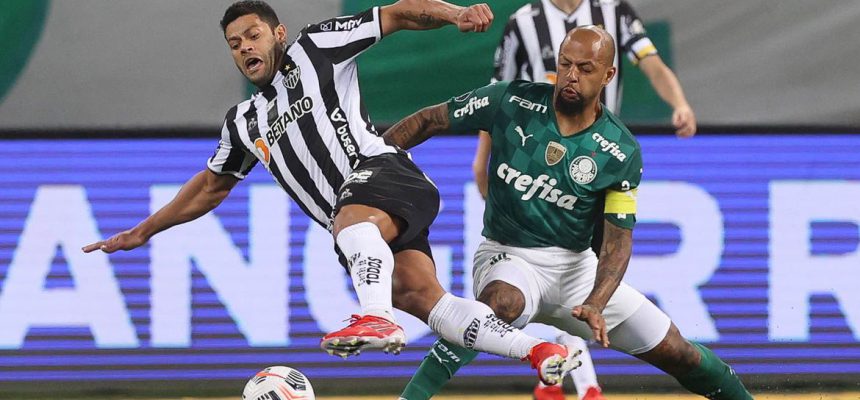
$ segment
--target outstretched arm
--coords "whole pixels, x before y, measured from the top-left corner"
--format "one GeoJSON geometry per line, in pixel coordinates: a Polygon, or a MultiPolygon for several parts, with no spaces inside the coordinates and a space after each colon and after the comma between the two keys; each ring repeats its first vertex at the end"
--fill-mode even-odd
{"type": "Polygon", "coordinates": [[[176,197],[168,204],[133,228],[117,234],[108,239],[85,246],[81,249],[86,253],[97,250],[101,250],[108,254],[120,250],[131,250],[144,244],[155,234],[176,225],[193,220],[207,213],[219,205],[239,180],[231,175],[218,175],[206,169],[197,174],[183,185],[176,197]]]}
{"type": "Polygon", "coordinates": [[[639,67],[646,75],[660,97],[673,108],[672,122],[676,129],[676,135],[679,137],[692,137],[696,132],[697,126],[695,115],[686,98],[679,81],[674,73],[665,64],[659,56],[655,54],[644,58],[639,63],[639,67]]]}
{"type": "Polygon", "coordinates": [[[478,4],[466,7],[457,6],[440,0],[400,0],[396,3],[381,8],[381,20],[383,37],[399,30],[425,30],[438,28],[445,25],[452,24],[456,25],[461,32],[483,32],[487,30],[493,20],[492,10],[485,4],[478,4]]]}
{"type": "Polygon", "coordinates": [[[427,107],[405,118],[394,125],[384,133],[383,138],[386,143],[399,146],[404,149],[409,149],[423,142],[430,137],[436,134],[444,131],[450,127],[450,123],[448,115],[448,107],[446,103],[436,105],[427,107]]]}
{"type": "Polygon", "coordinates": [[[632,252],[632,230],[617,226],[606,220],[604,235],[604,239],[598,264],[596,277],[593,289],[582,305],[574,307],[572,311],[573,316],[588,323],[594,333],[594,339],[605,347],[609,345],[608,333],[602,313],[612,295],[619,285],[626,271],[632,252]]]}

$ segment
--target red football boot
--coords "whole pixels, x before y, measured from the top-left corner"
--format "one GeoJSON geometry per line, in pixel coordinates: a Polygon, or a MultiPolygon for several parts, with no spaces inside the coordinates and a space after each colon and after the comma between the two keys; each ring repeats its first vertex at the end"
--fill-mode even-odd
{"type": "Polygon", "coordinates": [[[359,355],[362,349],[381,349],[387,353],[399,354],[401,350],[407,343],[403,329],[398,325],[384,318],[370,315],[352,315],[349,325],[341,330],[329,333],[321,339],[320,347],[330,354],[346,358],[351,355],[359,355]]]}

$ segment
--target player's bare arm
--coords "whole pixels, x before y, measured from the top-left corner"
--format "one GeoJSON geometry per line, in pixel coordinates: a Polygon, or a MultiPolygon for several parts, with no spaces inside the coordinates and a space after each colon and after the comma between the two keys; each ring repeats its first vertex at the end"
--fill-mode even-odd
{"type": "Polygon", "coordinates": [[[426,30],[433,29],[450,24],[456,25],[461,32],[484,32],[488,29],[494,18],[492,12],[487,4],[482,3],[465,7],[455,5],[439,0],[401,0],[394,4],[381,8],[381,15],[383,35],[388,35],[399,30],[426,30]]]}
{"type": "Polygon", "coordinates": [[[450,122],[448,116],[448,107],[446,103],[436,105],[427,107],[405,118],[394,125],[385,132],[383,136],[385,142],[392,145],[396,145],[404,149],[409,149],[423,142],[433,135],[447,130],[450,126],[450,122]]]}
{"type": "Polygon", "coordinates": [[[670,105],[673,109],[672,123],[676,129],[676,135],[679,137],[692,137],[696,132],[697,124],[695,115],[684,94],[680,83],[676,76],[672,71],[662,60],[659,55],[654,54],[646,57],[640,61],[639,66],[648,78],[660,97],[670,105]]]}
{"type": "Polygon", "coordinates": [[[173,200],[133,228],[119,233],[105,240],[90,244],[82,248],[85,254],[99,249],[106,253],[112,253],[119,250],[131,250],[144,244],[155,234],[171,227],[196,219],[217,207],[229,193],[239,180],[231,175],[218,175],[208,170],[204,170],[197,174],[184,184],[173,200]]]}
{"type": "Polygon", "coordinates": [[[588,323],[594,334],[594,339],[605,347],[609,345],[608,333],[602,313],[612,295],[618,287],[626,271],[632,252],[632,230],[616,226],[612,223],[607,221],[605,225],[604,240],[598,264],[594,287],[589,295],[581,306],[574,307],[572,312],[573,316],[588,323]]]}

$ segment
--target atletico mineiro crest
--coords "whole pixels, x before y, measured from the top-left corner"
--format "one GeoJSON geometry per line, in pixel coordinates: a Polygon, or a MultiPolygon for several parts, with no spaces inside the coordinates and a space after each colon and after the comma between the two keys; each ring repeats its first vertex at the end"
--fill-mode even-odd
{"type": "Polygon", "coordinates": [[[284,86],[289,89],[295,89],[299,82],[300,81],[301,71],[299,66],[295,66],[295,68],[288,71],[285,75],[283,81],[284,86]]]}
{"type": "Polygon", "coordinates": [[[567,149],[562,144],[556,142],[550,141],[547,146],[545,154],[545,160],[548,166],[552,166],[558,163],[563,158],[565,154],[567,149]]]}

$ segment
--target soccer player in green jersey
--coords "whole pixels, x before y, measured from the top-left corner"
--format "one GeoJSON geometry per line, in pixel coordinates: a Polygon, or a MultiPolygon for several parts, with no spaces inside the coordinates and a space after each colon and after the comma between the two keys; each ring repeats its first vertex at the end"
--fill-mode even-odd
{"type": "MultiPolygon", "coordinates": [[[[639,143],[618,118],[599,104],[600,92],[617,72],[612,65],[615,50],[612,38],[600,28],[589,26],[570,31],[560,47],[556,85],[519,81],[495,83],[421,110],[396,124],[384,134],[386,141],[408,149],[443,131],[465,132],[488,131],[492,137],[489,190],[484,217],[484,240],[474,257],[474,291],[479,300],[489,305],[501,319],[521,328],[530,322],[541,322],[640,358],[675,377],[688,391],[714,399],[752,399],[734,371],[705,346],[685,340],[667,315],[636,290],[622,282],[632,251],[632,232],[636,219],[636,191],[642,175],[642,157],[639,143]],[[599,262],[590,245],[596,203],[605,195],[604,217],[607,223],[599,262]]],[[[427,357],[400,398],[408,400],[427,399],[444,385],[460,367],[473,360],[477,352],[440,340],[427,357]]]]}

